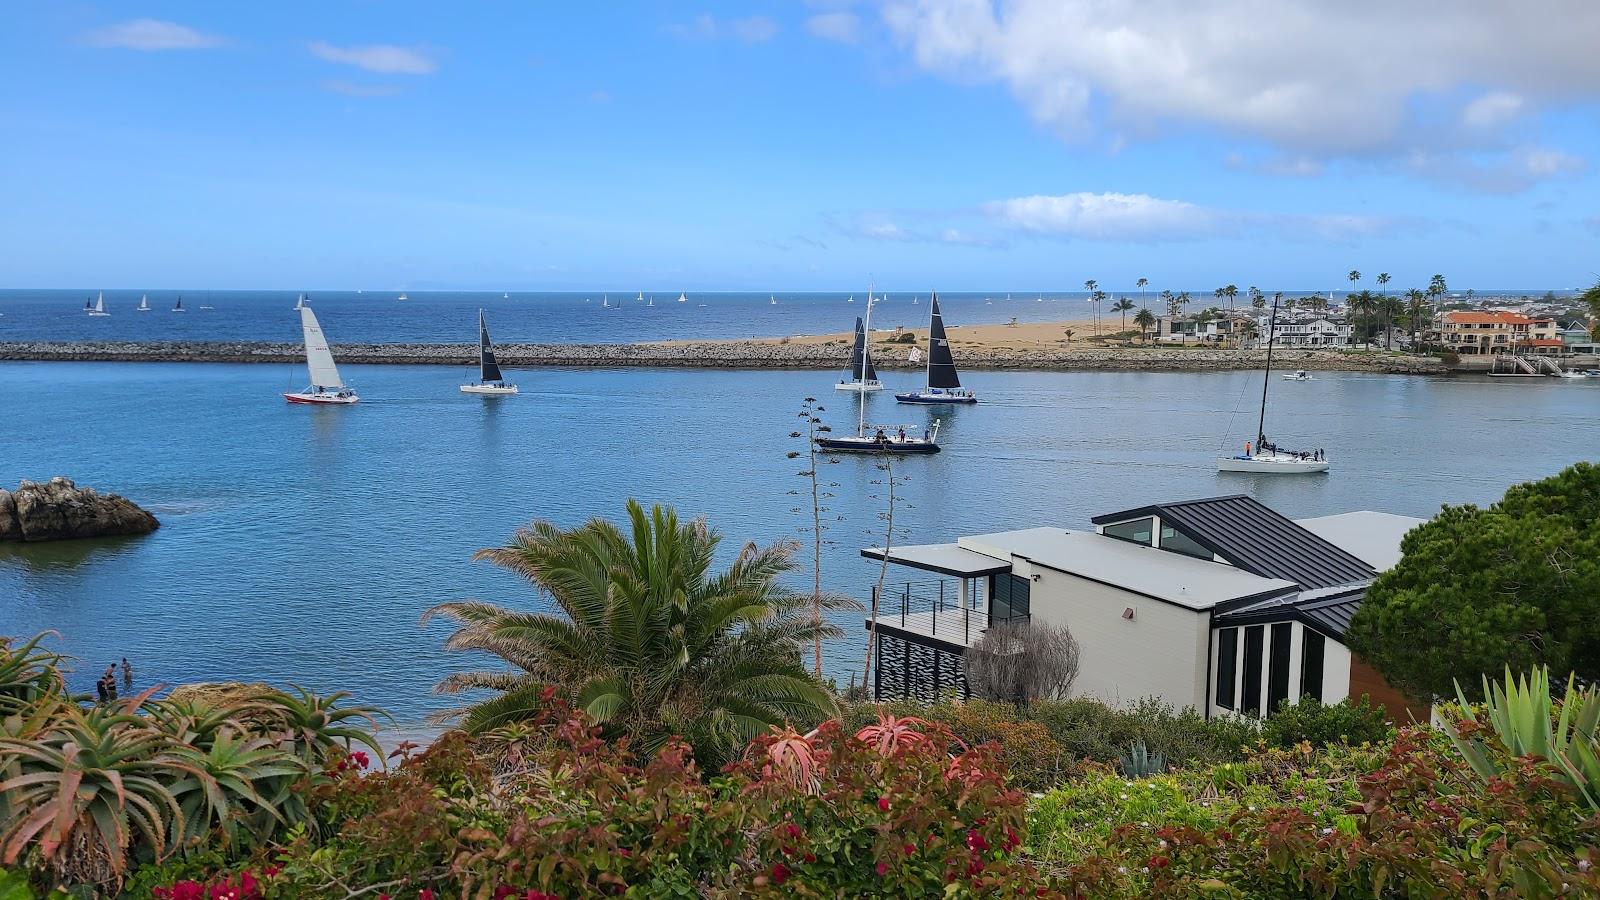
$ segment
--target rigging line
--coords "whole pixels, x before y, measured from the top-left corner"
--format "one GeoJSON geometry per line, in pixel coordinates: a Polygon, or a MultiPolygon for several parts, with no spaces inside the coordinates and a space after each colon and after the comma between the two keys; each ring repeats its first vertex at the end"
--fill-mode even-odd
{"type": "Polygon", "coordinates": [[[1233,433],[1233,427],[1243,397],[1250,388],[1251,384],[1248,379],[1241,379],[1241,386],[1236,396],[1226,428],[1219,437],[1217,452],[1220,454],[1226,446],[1226,442],[1233,433]]]}

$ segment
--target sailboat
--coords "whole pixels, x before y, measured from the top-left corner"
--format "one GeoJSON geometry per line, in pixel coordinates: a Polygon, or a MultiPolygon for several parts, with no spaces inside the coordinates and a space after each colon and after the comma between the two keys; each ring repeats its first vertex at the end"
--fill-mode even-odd
{"type": "Polygon", "coordinates": [[[851,294],[847,299],[847,303],[853,303],[854,299],[853,294],[851,294]]]}
{"type": "Polygon", "coordinates": [[[402,291],[397,298],[398,301],[408,301],[409,299],[408,294],[402,291]]]}
{"type": "MultiPolygon", "coordinates": [[[[854,341],[847,378],[841,379],[835,386],[835,390],[854,391],[860,393],[881,391],[883,387],[871,362],[865,327],[862,319],[858,317],[855,323],[854,341]]],[[[868,310],[870,320],[870,304],[868,310]]]]}
{"type": "Polygon", "coordinates": [[[610,308],[608,297],[608,294],[604,294],[603,299],[602,308],[610,308]]]}
{"type": "Polygon", "coordinates": [[[509,293],[507,292],[503,292],[502,299],[509,299],[509,293]]]}
{"type": "Polygon", "coordinates": [[[479,337],[480,379],[476,382],[460,385],[460,391],[465,393],[489,395],[505,395],[518,393],[517,385],[505,382],[496,359],[485,322],[484,311],[479,309],[479,337]]]}
{"type": "Polygon", "coordinates": [[[1257,436],[1253,448],[1251,442],[1246,442],[1243,454],[1217,457],[1218,471],[1260,474],[1307,474],[1327,471],[1330,465],[1321,451],[1294,451],[1278,447],[1266,439],[1264,426],[1270,380],[1276,320],[1278,306],[1275,300],[1269,322],[1269,339],[1257,436]]]}
{"type": "Polygon", "coordinates": [[[688,302],[687,301],[686,293],[680,292],[680,296],[677,300],[677,302],[682,303],[688,302]]]}
{"type": "MultiPolygon", "coordinates": [[[[827,452],[871,453],[905,455],[938,453],[940,449],[936,441],[940,423],[938,419],[920,438],[908,432],[906,426],[875,426],[869,435],[865,417],[866,398],[864,393],[859,397],[858,412],[858,433],[853,436],[826,436],[815,438],[818,448],[827,452]]],[[[872,390],[881,389],[873,373],[870,358],[870,350],[865,340],[873,306],[869,301],[865,322],[858,322],[858,358],[853,357],[857,388],[840,388],[866,391],[869,384],[878,385],[872,390]]]]}
{"type": "Polygon", "coordinates": [[[769,295],[769,305],[777,305],[774,295],[769,295]]]}
{"type": "Polygon", "coordinates": [[[921,390],[895,394],[897,402],[914,404],[977,403],[977,398],[972,392],[961,388],[935,291],[930,299],[930,319],[925,388],[921,390]]]}
{"type": "Polygon", "coordinates": [[[181,295],[176,300],[175,305],[171,311],[175,313],[181,313],[185,312],[181,295]]]}
{"type": "Polygon", "coordinates": [[[103,297],[103,290],[98,295],[93,308],[88,311],[88,315],[94,317],[104,317],[112,315],[105,309],[103,297]]]}
{"type": "MultiPolygon", "coordinates": [[[[654,307],[654,299],[652,294],[648,301],[645,305],[652,308],[654,307]]],[[[642,297],[642,291],[640,296],[642,297]]]]}
{"type": "Polygon", "coordinates": [[[147,295],[142,295],[137,311],[144,312],[152,311],[148,303],[147,295]]]}
{"type": "Polygon", "coordinates": [[[326,339],[312,309],[308,305],[299,309],[305,345],[310,385],[303,391],[283,394],[284,398],[291,403],[308,404],[352,404],[358,401],[358,396],[343,384],[337,369],[326,339]]]}
{"type": "Polygon", "coordinates": [[[93,310],[93,299],[86,297],[85,306],[84,308],[85,312],[89,312],[93,310]]]}

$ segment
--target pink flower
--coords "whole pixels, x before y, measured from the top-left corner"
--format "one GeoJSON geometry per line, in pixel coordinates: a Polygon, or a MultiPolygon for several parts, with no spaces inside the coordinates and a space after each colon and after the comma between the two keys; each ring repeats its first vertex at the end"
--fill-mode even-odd
{"type": "Polygon", "coordinates": [[[967,846],[974,852],[979,853],[989,850],[990,846],[988,842],[979,832],[974,829],[969,829],[966,839],[967,846]]]}
{"type": "Polygon", "coordinates": [[[908,856],[913,855],[916,851],[915,845],[907,843],[903,848],[904,853],[908,856]]]}
{"type": "Polygon", "coordinates": [[[876,872],[879,877],[884,877],[890,868],[886,862],[879,862],[876,866],[876,872]]]}
{"type": "Polygon", "coordinates": [[[497,887],[492,896],[494,900],[503,900],[515,893],[515,889],[505,885],[501,885],[497,887]]]}
{"type": "Polygon", "coordinates": [[[891,805],[889,799],[885,796],[880,796],[877,802],[878,808],[883,812],[888,812],[891,805]]]}
{"type": "Polygon", "coordinates": [[[789,878],[791,873],[787,866],[781,863],[777,863],[773,867],[771,876],[773,883],[782,885],[789,878]]]}
{"type": "Polygon", "coordinates": [[[788,823],[785,827],[786,834],[792,839],[797,839],[802,836],[802,832],[799,827],[792,823],[788,823]]]}
{"type": "Polygon", "coordinates": [[[370,763],[370,757],[363,751],[357,750],[350,754],[350,758],[362,769],[369,767],[370,763]]]}
{"type": "Polygon", "coordinates": [[[418,900],[436,900],[434,892],[430,889],[424,888],[419,891],[418,900]]]}

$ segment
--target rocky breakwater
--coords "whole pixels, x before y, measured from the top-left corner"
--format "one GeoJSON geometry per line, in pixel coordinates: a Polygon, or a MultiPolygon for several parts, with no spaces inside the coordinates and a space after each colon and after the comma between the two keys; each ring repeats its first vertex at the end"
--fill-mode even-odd
{"type": "MultiPolygon", "coordinates": [[[[846,367],[850,348],[843,342],[822,343],[764,339],[615,344],[502,344],[495,349],[502,366],[613,366],[693,368],[838,369],[846,367]]],[[[1265,365],[1266,351],[1150,347],[1091,347],[1057,348],[989,346],[957,343],[954,349],[961,369],[1035,370],[1190,371],[1260,369],[1265,365]]],[[[303,363],[304,351],[300,345],[262,342],[162,343],[94,342],[0,343],[0,360],[159,362],[258,362],[303,363]]],[[[1436,358],[1395,353],[1281,349],[1274,352],[1274,367],[1284,369],[1364,371],[1400,374],[1444,374],[1448,369],[1436,358]]],[[[477,363],[477,347],[469,344],[364,344],[333,346],[333,352],[341,364],[429,364],[465,366],[477,363]]],[[[909,344],[875,341],[874,362],[877,369],[919,369],[924,364],[908,361],[909,344]]]]}
{"type": "Polygon", "coordinates": [[[116,494],[101,494],[91,488],[80,488],[67,478],[56,477],[43,484],[23,480],[15,491],[0,489],[0,542],[34,542],[105,536],[146,534],[158,528],[160,523],[155,517],[132,502],[116,494]]]}

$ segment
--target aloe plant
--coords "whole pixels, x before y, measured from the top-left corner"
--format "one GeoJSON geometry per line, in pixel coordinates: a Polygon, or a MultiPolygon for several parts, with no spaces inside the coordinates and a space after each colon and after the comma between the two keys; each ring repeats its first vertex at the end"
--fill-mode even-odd
{"type": "Polygon", "coordinates": [[[13,647],[0,637],[0,715],[19,712],[41,699],[65,694],[64,681],[60,673],[61,656],[38,647],[48,632],[38,635],[19,646],[13,647]]]}
{"type": "Polygon", "coordinates": [[[1163,754],[1149,752],[1144,740],[1137,740],[1130,744],[1128,752],[1121,755],[1120,767],[1124,775],[1129,778],[1142,778],[1163,773],[1167,770],[1167,764],[1163,754]]]}
{"type": "Polygon", "coordinates": [[[293,693],[283,692],[263,698],[264,709],[278,720],[294,754],[312,766],[320,766],[334,748],[349,749],[353,743],[360,743],[373,751],[379,758],[383,757],[382,748],[368,728],[358,727],[357,722],[365,722],[368,727],[376,727],[378,717],[388,718],[386,713],[374,706],[344,703],[351,695],[345,690],[322,696],[298,686],[292,686],[293,693]]]}
{"type": "MultiPolygon", "coordinates": [[[[1571,675],[1558,714],[1552,698],[1548,668],[1537,667],[1527,676],[1514,678],[1508,666],[1503,683],[1483,679],[1485,699],[1481,722],[1458,682],[1456,688],[1463,719],[1489,727],[1512,758],[1535,756],[1551,764],[1557,778],[1572,786],[1593,809],[1600,810],[1600,749],[1596,743],[1596,728],[1600,718],[1600,693],[1592,686],[1579,691],[1571,675]]],[[[1505,772],[1486,742],[1472,735],[1463,735],[1455,724],[1446,719],[1443,729],[1477,775],[1487,781],[1505,772]]]]}
{"type": "Polygon", "coordinates": [[[241,823],[256,836],[265,835],[273,824],[287,824],[279,808],[294,783],[310,774],[306,764],[265,737],[241,737],[228,727],[219,730],[205,751],[193,748],[179,748],[173,755],[186,774],[169,787],[178,802],[183,816],[174,822],[173,843],[187,847],[203,843],[215,833],[225,848],[237,844],[241,823]],[[179,822],[187,826],[181,831],[175,827],[179,822]]]}

